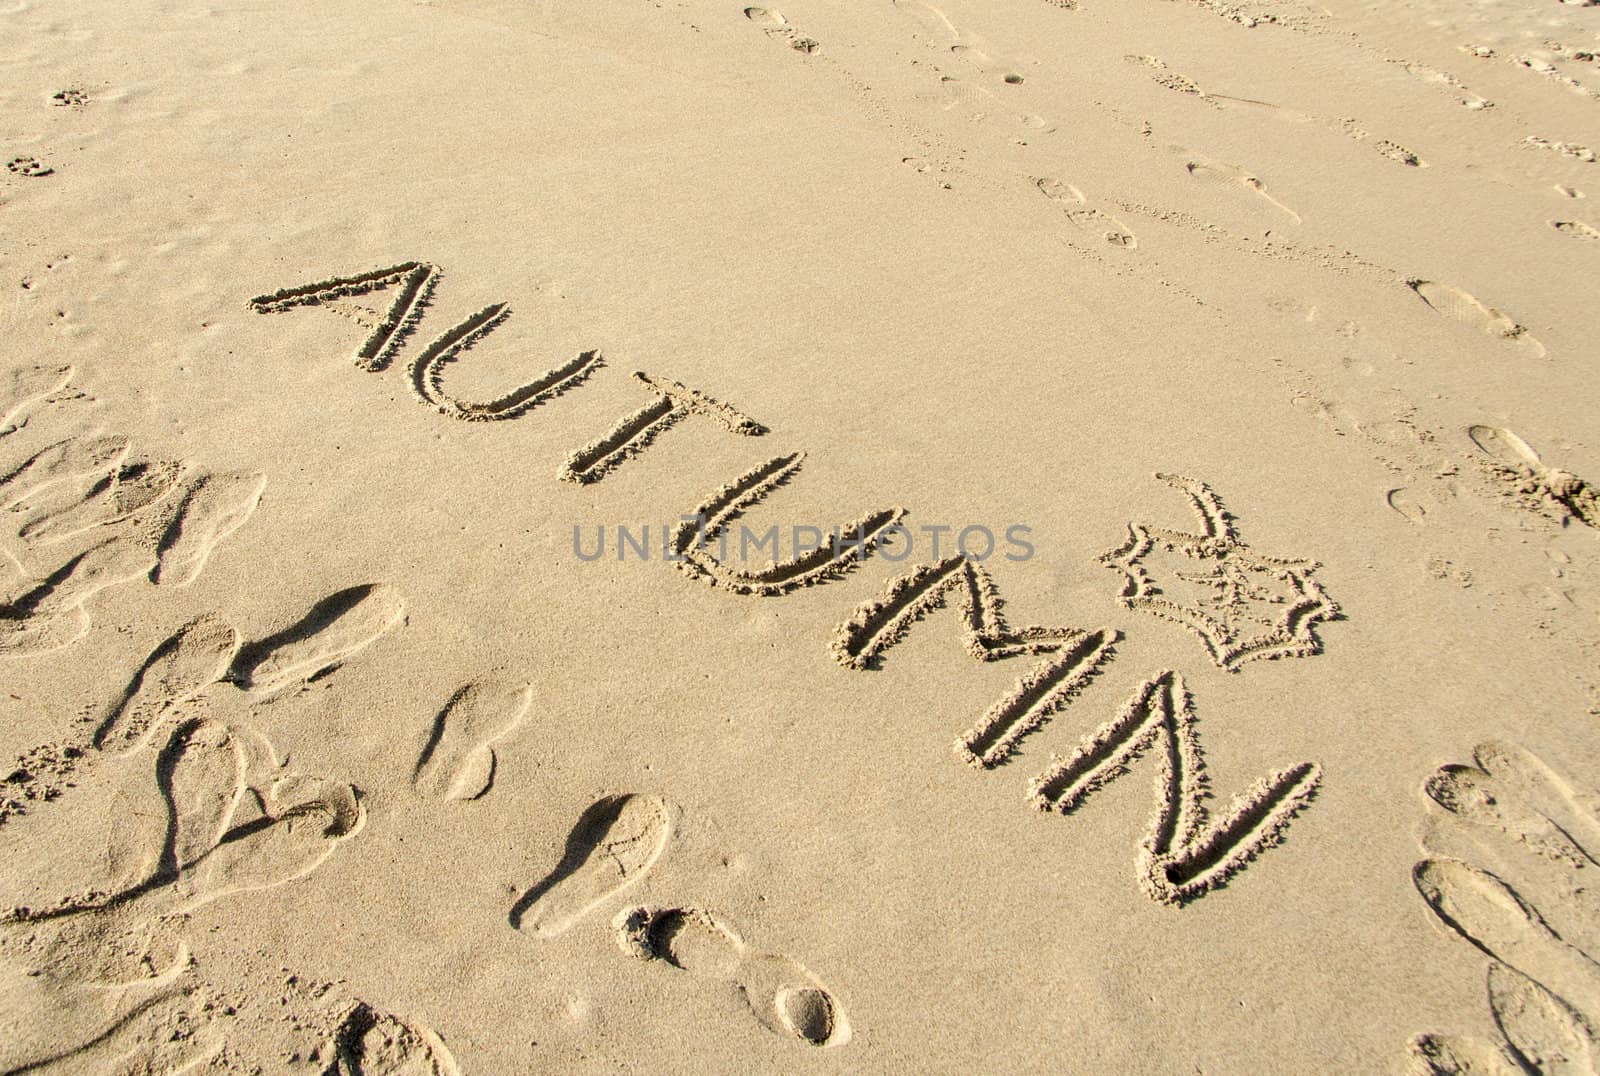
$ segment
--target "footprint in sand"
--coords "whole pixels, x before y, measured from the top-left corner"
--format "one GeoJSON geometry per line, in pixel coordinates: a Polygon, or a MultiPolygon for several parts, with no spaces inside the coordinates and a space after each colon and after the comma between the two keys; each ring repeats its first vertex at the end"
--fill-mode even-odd
{"type": "Polygon", "coordinates": [[[92,626],[88,613],[79,606],[51,616],[34,616],[19,620],[0,619],[0,657],[9,658],[28,657],[66,648],[84,637],[92,626]]]}
{"type": "Polygon", "coordinates": [[[8,161],[7,167],[12,173],[29,178],[42,178],[53,174],[53,169],[32,156],[19,156],[8,161]]]}
{"type": "Polygon", "coordinates": [[[1371,145],[1381,156],[1406,166],[1416,168],[1424,168],[1428,165],[1418,154],[1399,144],[1387,139],[1376,139],[1354,119],[1345,118],[1330,126],[1357,142],[1371,145]]]}
{"type": "MultiPolygon", "coordinates": [[[[283,774],[272,746],[253,731],[210,719],[193,719],[178,725],[166,742],[156,762],[156,787],[165,820],[158,833],[159,846],[148,844],[152,831],[135,824],[113,830],[107,865],[133,882],[117,893],[91,897],[23,920],[83,913],[117,913],[136,907],[147,919],[183,915],[223,897],[272,888],[307,877],[365,824],[365,811],[352,785],[311,775],[283,774]]],[[[145,814],[139,797],[122,800],[133,820],[145,814]]]]}
{"type": "Polygon", "coordinates": [[[1385,139],[1378,139],[1371,144],[1383,156],[1406,166],[1419,168],[1427,167],[1426,162],[1416,153],[1401,145],[1385,139]]]}
{"type": "Polygon", "coordinates": [[[1069,220],[1078,227],[1087,230],[1097,232],[1107,244],[1124,249],[1135,249],[1138,245],[1137,239],[1128,227],[1121,221],[1093,207],[1078,209],[1067,209],[1065,213],[1069,220]]]}
{"type": "Polygon", "coordinates": [[[42,578],[30,578],[0,599],[0,618],[13,622],[36,616],[46,618],[79,607],[101,590],[138,578],[148,570],[154,558],[150,552],[125,536],[117,536],[103,541],[77,554],[42,578]]]}
{"type": "MultiPolygon", "coordinates": [[[[14,534],[27,545],[27,570],[9,553],[0,559],[0,657],[20,657],[63,648],[81,638],[91,627],[85,604],[97,592],[147,574],[153,583],[183,585],[198,576],[215,545],[250,517],[266,480],[260,475],[200,475],[178,495],[185,467],[177,461],[128,459],[129,441],[126,436],[93,434],[60,440],[19,461],[0,464],[0,510],[19,515],[14,534]]],[[[61,392],[70,383],[73,368],[64,366],[16,367],[0,376],[0,438],[18,429],[32,406],[61,392]]]]}
{"type": "Polygon", "coordinates": [[[1419,894],[1449,934],[1463,938],[1490,958],[1485,991],[1502,1042],[1429,1034],[1413,1040],[1411,1051],[1415,1069],[1436,1073],[1525,1072],[1591,1073],[1600,1062],[1600,1045],[1592,1031],[1600,1011],[1600,901],[1577,872],[1596,870],[1600,841],[1600,798],[1575,788],[1532,753],[1514,744],[1491,742],[1476,747],[1473,765],[1446,765],[1425,782],[1424,791],[1437,810],[1423,844],[1431,855],[1414,866],[1413,879],[1419,894]]]}
{"type": "Polygon", "coordinates": [[[964,62],[972,65],[985,74],[992,76],[1005,85],[1020,85],[1025,81],[1025,77],[1008,64],[998,61],[983,50],[966,44],[957,44],[950,47],[950,53],[964,62]]]}
{"type": "Polygon", "coordinates": [[[1198,98],[1211,107],[1225,110],[1242,109],[1262,112],[1280,121],[1297,125],[1316,125],[1372,147],[1383,157],[1409,167],[1426,169],[1427,163],[1417,153],[1391,140],[1374,137],[1354,119],[1346,118],[1336,120],[1306,113],[1265,101],[1206,91],[1194,80],[1169,68],[1163,60],[1149,55],[1129,54],[1124,56],[1125,62],[1150,69],[1153,81],[1169,90],[1198,98]]]}
{"type": "Polygon", "coordinates": [[[1072,205],[1083,205],[1086,200],[1082,192],[1073,185],[1052,177],[1041,177],[1035,180],[1035,185],[1044,196],[1052,201],[1072,205]]]}
{"type": "Polygon", "coordinates": [[[15,432],[25,424],[25,414],[32,406],[64,388],[69,384],[74,373],[73,366],[48,366],[36,365],[12,369],[0,376],[0,438],[15,432]]]}
{"type": "Polygon", "coordinates": [[[802,35],[788,23],[787,19],[778,10],[760,7],[746,7],[743,12],[746,18],[761,27],[768,36],[785,41],[793,50],[808,54],[816,52],[821,48],[820,43],[813,39],[802,35]]]}
{"type": "Polygon", "coordinates": [[[1424,493],[1408,488],[1396,488],[1388,491],[1384,499],[1391,509],[1414,524],[1421,524],[1432,511],[1431,500],[1424,493]]]}
{"type": "Polygon", "coordinates": [[[256,509],[266,485],[265,475],[253,473],[207,474],[195,480],[181,496],[157,543],[158,563],[151,572],[151,582],[160,585],[183,586],[193,581],[200,573],[216,545],[244,523],[256,509]]]}
{"type": "Polygon", "coordinates": [[[82,605],[102,590],[137,579],[150,569],[155,556],[125,535],[111,538],[75,555],[43,577],[27,577],[0,598],[0,656],[17,657],[57,650],[81,638],[89,629],[89,619],[82,605]]]}
{"type": "Polygon", "coordinates": [[[379,1012],[363,1002],[358,1002],[344,1017],[334,1035],[316,1055],[330,1060],[319,1076],[459,1076],[460,1069],[451,1053],[437,1034],[422,1025],[408,1023],[390,1014],[379,1012]]]}
{"type": "Polygon", "coordinates": [[[129,450],[129,439],[121,436],[94,436],[63,440],[40,450],[0,478],[0,511],[38,497],[56,485],[95,479],[114,473],[123,463],[129,450]]]}
{"type": "MultiPolygon", "coordinates": [[[[256,696],[262,698],[341,664],[378,636],[402,604],[388,588],[367,586],[340,592],[320,603],[292,629],[242,649],[236,629],[216,614],[205,614],[185,624],[152,651],[94,725],[62,750],[58,744],[49,752],[47,772],[61,777],[99,754],[127,758],[165,741],[176,718],[208,714],[216,703],[232,709],[228,696],[252,693],[240,680],[252,668],[267,687],[256,696]]],[[[463,743],[453,733],[435,753],[440,761],[451,757],[446,791],[465,798],[486,788],[494,769],[493,751],[486,743],[463,743]]],[[[0,630],[0,655],[15,652],[19,638],[37,648],[49,640],[47,626],[60,623],[63,631],[88,629],[80,607],[47,620],[35,615],[9,635],[0,630]]],[[[467,715],[459,724],[469,729],[481,726],[484,695],[469,693],[446,713],[467,715]]],[[[505,693],[501,717],[520,719],[527,701],[517,709],[515,693],[505,693]]],[[[142,792],[135,785],[124,796],[132,804],[142,792]]],[[[257,756],[272,759],[272,750],[258,745],[257,756]]],[[[509,729],[504,722],[493,726],[494,737],[509,729]]],[[[0,569],[8,559],[0,551],[0,569]]]]}
{"type": "Polygon", "coordinates": [[[460,687],[433,721],[428,740],[418,759],[413,776],[414,785],[430,797],[461,801],[476,799],[486,793],[494,781],[497,759],[493,744],[516,730],[522,723],[532,702],[532,687],[480,682],[460,687]]]}
{"type": "Polygon", "coordinates": [[[1600,241],[1600,231],[1583,222],[1575,221],[1551,221],[1551,226],[1563,235],[1578,239],[1592,241],[1600,241]]]}
{"type": "Polygon", "coordinates": [[[1269,194],[1263,182],[1257,177],[1240,167],[1189,154],[1184,167],[1190,176],[1236,189],[1241,188],[1252,193],[1287,217],[1295,224],[1303,223],[1299,214],[1269,194]]]}
{"type": "Polygon", "coordinates": [[[179,995],[184,987],[182,980],[192,964],[187,947],[180,946],[175,958],[165,970],[149,977],[120,982],[86,982],[50,969],[32,969],[0,964],[0,1072],[17,1073],[42,1070],[66,1072],[84,1069],[59,1067],[78,1053],[113,1034],[156,1005],[179,995]],[[63,1029],[70,1029],[71,1043],[63,1047],[63,1029]]]}
{"type": "Polygon", "coordinates": [[[1154,56],[1139,54],[1125,54],[1124,61],[1130,64],[1146,68],[1155,73],[1150,77],[1160,86],[1186,95],[1199,97],[1215,105],[1210,96],[1204,92],[1194,80],[1177,72],[1172,71],[1165,62],[1154,56]]]}
{"type": "Polygon", "coordinates": [[[347,588],[321,600],[296,623],[264,639],[246,644],[239,650],[228,678],[259,699],[334,671],[342,663],[399,624],[405,616],[405,603],[397,588],[384,584],[368,584],[347,588]]]}
{"type": "Polygon", "coordinates": [[[1563,523],[1568,515],[1592,527],[1600,527],[1600,491],[1572,472],[1546,466],[1536,451],[1514,432],[1501,427],[1474,425],[1467,429],[1467,436],[1485,457],[1491,476],[1500,482],[1503,492],[1530,510],[1553,515],[1563,523]]]}
{"type": "Polygon", "coordinates": [[[585,810],[568,838],[563,858],[553,871],[520,898],[509,913],[513,928],[530,927],[541,938],[554,938],[572,929],[579,921],[644,878],[662,854],[671,836],[671,813],[659,798],[642,794],[623,794],[603,797],[585,810]]]}
{"type": "Polygon", "coordinates": [[[164,501],[178,486],[183,466],[173,461],[143,460],[124,464],[92,485],[87,492],[66,504],[36,509],[18,531],[18,536],[31,545],[49,545],[75,538],[93,530],[122,522],[164,501]]]}
{"type": "Polygon", "coordinates": [[[1488,335],[1524,346],[1532,354],[1542,358],[1547,350],[1528,330],[1502,311],[1488,306],[1463,290],[1447,284],[1419,279],[1406,280],[1406,285],[1430,308],[1452,319],[1488,335]]]}
{"type": "Polygon", "coordinates": [[[852,1035],[849,1023],[835,996],[803,965],[787,957],[752,951],[731,927],[709,912],[694,908],[660,908],[636,907],[623,912],[616,920],[619,943],[625,952],[644,960],[660,960],[677,969],[734,984],[758,1020],[771,1031],[819,1047],[836,1047],[847,1043],[852,1035]]]}
{"type": "Polygon", "coordinates": [[[1597,159],[1596,153],[1585,145],[1556,140],[1552,140],[1537,136],[1526,136],[1521,143],[1526,147],[1544,150],[1585,163],[1594,163],[1597,159]]]}
{"type": "Polygon", "coordinates": [[[787,20],[782,14],[775,10],[759,7],[748,7],[743,10],[746,18],[764,27],[781,27],[787,25],[787,20]]]}
{"type": "Polygon", "coordinates": [[[1108,244],[1126,249],[1134,249],[1139,245],[1132,232],[1119,220],[1086,203],[1086,198],[1082,191],[1073,185],[1052,177],[1039,177],[1033,182],[1042,195],[1060,207],[1068,219],[1077,227],[1099,232],[1108,244]]]}
{"type": "Polygon", "coordinates": [[[118,700],[110,706],[94,732],[93,745],[97,749],[128,754],[146,747],[161,731],[166,721],[204,688],[224,678],[241,644],[237,630],[214,614],[206,614],[187,623],[155,649],[137,671],[118,700]]]}

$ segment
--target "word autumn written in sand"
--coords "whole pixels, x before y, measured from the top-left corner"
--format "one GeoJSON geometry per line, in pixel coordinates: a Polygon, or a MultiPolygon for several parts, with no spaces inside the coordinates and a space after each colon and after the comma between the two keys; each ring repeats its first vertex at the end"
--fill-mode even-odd
{"type": "MultiPolygon", "coordinates": [[[[1219,886],[1282,838],[1289,823],[1314,795],[1322,774],[1315,762],[1296,762],[1255,780],[1213,816],[1193,700],[1180,673],[1164,668],[1141,680],[1113,717],[1027,782],[1028,800],[1035,808],[1070,813],[1148,754],[1157,768],[1154,814],[1135,858],[1141,887],[1158,902],[1179,906],[1219,886]]],[[[1178,624],[1199,640],[1215,667],[1231,673],[1256,660],[1308,656],[1321,652],[1315,625],[1338,618],[1338,608],[1313,578],[1315,561],[1261,556],[1242,541],[1217,495],[1203,483],[1176,475],[1156,475],[1187,498],[1200,528],[1193,533],[1129,523],[1127,541],[1098,559],[1121,577],[1122,607],[1178,624]]],[[[966,548],[897,577],[837,628],[830,652],[846,669],[873,670],[918,621],[955,600],[969,655],[983,662],[1032,657],[1033,665],[954,742],[957,756],[980,770],[994,769],[1082,693],[1113,658],[1120,629],[1051,625],[1007,626],[996,582],[966,548]]],[[[768,458],[712,491],[685,513],[663,545],[664,559],[696,580],[746,596],[778,596],[834,581],[876,553],[894,561],[894,540],[908,534],[903,507],[877,508],[831,530],[833,541],[806,543],[789,557],[754,567],[726,555],[731,526],[799,474],[806,454],[797,451],[768,458]]],[[[318,306],[352,319],[367,332],[353,355],[359,368],[377,374],[393,366],[421,326],[441,273],[432,264],[410,261],[358,274],[325,279],[255,297],[247,305],[261,314],[318,306]]],[[[450,418],[467,421],[509,421],[586,384],[606,364],[598,351],[587,351],[492,399],[471,402],[448,391],[446,369],[511,317],[509,305],[498,301],[478,310],[412,351],[405,375],[416,399],[450,418]]],[[[726,404],[675,381],[641,372],[633,376],[649,399],[596,438],[568,454],[556,478],[584,485],[597,483],[651,446],[668,429],[693,417],[738,436],[763,437],[769,429],[726,404]]]]}

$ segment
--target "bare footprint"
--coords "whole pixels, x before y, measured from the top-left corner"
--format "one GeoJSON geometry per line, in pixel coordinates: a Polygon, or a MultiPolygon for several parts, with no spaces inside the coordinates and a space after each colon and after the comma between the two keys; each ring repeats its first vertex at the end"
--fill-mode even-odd
{"type": "Polygon", "coordinates": [[[751,951],[731,927],[709,912],[694,908],[650,908],[641,906],[624,911],[616,920],[619,944],[629,954],[644,960],[660,960],[692,974],[734,983],[759,1021],[771,1031],[819,1047],[843,1046],[851,1038],[851,1028],[838,1001],[808,969],[790,958],[751,951]]]}
{"type": "Polygon", "coordinates": [[[1453,286],[1432,281],[1414,279],[1405,282],[1427,306],[1452,319],[1493,337],[1522,344],[1539,358],[1547,354],[1544,346],[1521,325],[1504,312],[1488,306],[1469,294],[1453,286]]]}
{"type": "Polygon", "coordinates": [[[342,590],[316,603],[299,621],[282,631],[241,648],[233,664],[229,678],[258,697],[265,696],[328,673],[403,621],[406,606],[398,590],[385,584],[366,584],[342,590]]]}
{"type": "Polygon", "coordinates": [[[169,717],[205,687],[224,678],[241,643],[236,629],[213,614],[206,614],[187,623],[155,649],[137,671],[119,699],[108,710],[95,731],[93,742],[97,749],[129,753],[147,746],[157,735],[169,717]]]}
{"type": "Polygon", "coordinates": [[[597,908],[642,880],[662,854],[671,836],[671,819],[667,807],[658,797],[642,794],[624,794],[604,797],[585,810],[567,840],[564,856],[554,870],[518,900],[510,912],[510,925],[520,930],[529,925],[539,937],[552,938],[562,935],[597,908]]]}
{"type": "Polygon", "coordinates": [[[413,784],[430,796],[458,801],[474,800],[488,791],[494,781],[497,759],[493,744],[520,727],[532,702],[532,687],[480,682],[467,684],[456,691],[433,721],[429,738],[415,765],[413,784]]]}
{"type": "Polygon", "coordinates": [[[393,1015],[379,1012],[364,1002],[357,1002],[345,1016],[333,1037],[319,1052],[319,1056],[332,1059],[320,1076],[459,1076],[460,1070],[453,1056],[438,1035],[423,1025],[406,1023],[393,1015]]]}
{"type": "Polygon", "coordinates": [[[265,489],[266,477],[259,473],[235,473],[202,476],[185,492],[158,542],[158,563],[151,573],[151,581],[159,585],[183,586],[193,581],[200,573],[216,545],[246,521],[254,511],[265,489]]]}

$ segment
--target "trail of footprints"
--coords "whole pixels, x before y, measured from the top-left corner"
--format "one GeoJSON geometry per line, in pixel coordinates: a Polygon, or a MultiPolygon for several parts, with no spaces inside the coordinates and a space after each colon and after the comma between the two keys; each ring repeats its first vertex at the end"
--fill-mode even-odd
{"type": "MultiPolygon", "coordinates": [[[[55,174],[55,168],[45,161],[30,154],[14,156],[6,161],[6,168],[9,173],[23,179],[42,179],[55,174]]],[[[50,101],[51,106],[68,108],[79,112],[89,104],[89,97],[82,89],[70,87],[52,94],[50,101]]]]}
{"type": "Polygon", "coordinates": [[[1164,88],[1193,97],[1217,109],[1245,109],[1263,112],[1289,123],[1316,125],[1372,147],[1382,156],[1397,163],[1414,168],[1426,167],[1426,162],[1415,152],[1388,139],[1376,138],[1357,121],[1349,118],[1333,119],[1313,115],[1268,102],[1205,91],[1191,78],[1173,70],[1158,57],[1139,54],[1130,54],[1124,57],[1126,63],[1150,69],[1152,80],[1164,88]]]}
{"type": "MultiPolygon", "coordinates": [[[[1293,405],[1325,422],[1337,435],[1355,434],[1371,446],[1375,457],[1402,482],[1383,492],[1388,506],[1413,524],[1425,525],[1430,514],[1461,491],[1464,479],[1476,474],[1488,493],[1512,506],[1564,526],[1570,522],[1600,527],[1600,495],[1589,481],[1561,467],[1547,465],[1536,450],[1512,429],[1485,423],[1453,431],[1431,429],[1421,423],[1414,407],[1402,399],[1387,402],[1379,416],[1357,416],[1335,400],[1309,373],[1302,371],[1290,381],[1293,405]]],[[[1453,287],[1424,288],[1440,308],[1453,308],[1463,321],[1512,342],[1536,343],[1519,328],[1508,334],[1505,329],[1516,324],[1508,317],[1453,287]]],[[[1279,313],[1299,313],[1307,324],[1318,321],[1316,310],[1288,302],[1279,313]]],[[[1346,360],[1346,375],[1369,376],[1376,370],[1371,363],[1346,360]]],[[[1353,342],[1362,338],[1361,326],[1347,321],[1333,332],[1353,342]]]]}
{"type": "Polygon", "coordinates": [[[1429,812],[1422,843],[1427,856],[1413,867],[1413,884],[1444,935],[1467,942],[1488,958],[1484,993],[1497,1036],[1492,1040],[1432,1032],[1415,1037],[1409,1049],[1413,1072],[1438,1074],[1591,1073],[1600,1067],[1600,903],[1585,878],[1600,867],[1600,796],[1575,786],[1527,749],[1503,741],[1477,745],[1471,764],[1445,765],[1423,784],[1429,812]]]}
{"type": "Polygon", "coordinates": [[[1132,249],[1138,246],[1137,239],[1127,225],[1097,207],[1089,205],[1086,196],[1075,186],[1053,177],[1041,177],[1035,180],[1035,185],[1042,195],[1057,205],[1070,222],[1081,229],[1099,232],[1106,244],[1123,249],[1132,249]]]}
{"type": "MultiPolygon", "coordinates": [[[[404,604],[391,587],[368,585],[348,589],[317,603],[289,627],[246,643],[234,627],[212,613],[195,618],[158,645],[70,750],[75,766],[105,769],[115,790],[101,885],[42,907],[17,907],[0,916],[0,1024],[27,1032],[0,1037],[0,1070],[95,1057],[114,1036],[184,1005],[194,986],[183,946],[164,972],[113,984],[103,981],[103,964],[114,952],[214,901],[276,888],[309,876],[364,826],[366,812],[360,795],[349,783],[288,769],[271,742],[236,712],[331,673],[397,625],[404,604]],[[79,1038],[65,1054],[53,1045],[64,1026],[79,1038]]],[[[444,1060],[434,1071],[455,1072],[447,1051],[430,1034],[414,1030],[373,1039],[367,1032],[390,1017],[370,1014],[365,1023],[345,1029],[330,1049],[334,1072],[361,1072],[385,1047],[444,1060]]],[[[51,810],[94,807],[63,793],[51,810]]]]}
{"type": "MultiPolygon", "coordinates": [[[[196,986],[184,948],[159,974],[110,984],[101,978],[106,953],[216,900],[276,888],[309,876],[365,824],[362,795],[349,784],[287,769],[274,746],[238,711],[278,700],[335,672],[405,622],[405,602],[393,587],[366,583],[331,594],[276,631],[249,641],[216,613],[197,616],[155,647],[112,701],[67,745],[50,745],[62,765],[52,811],[73,809],[74,770],[98,766],[114,773],[113,818],[102,860],[105,884],[42,907],[14,908],[0,916],[0,1029],[0,1072],[50,1063],[110,1062],[112,1045],[143,1041],[126,1056],[215,1058],[219,1045],[201,1034],[191,1052],[150,1047],[155,1028],[175,1011],[190,1017],[196,986]],[[54,1045],[59,1027],[71,1027],[79,1039],[65,1054],[54,1045]],[[96,940],[87,950],[66,943],[85,936],[96,940]]],[[[421,796],[449,801],[476,800],[492,787],[499,745],[521,726],[531,705],[531,686],[485,679],[457,688],[430,723],[412,775],[421,796]]],[[[327,1075],[401,1071],[455,1076],[460,1070],[444,1042],[430,1030],[356,1001],[316,1051],[327,1075]]]]}
{"type": "Polygon", "coordinates": [[[262,497],[266,478],[258,473],[206,473],[185,462],[132,456],[128,437],[82,432],[41,446],[11,450],[12,444],[36,446],[51,422],[51,401],[70,389],[72,367],[27,366],[0,374],[0,510],[6,517],[5,533],[13,537],[0,550],[0,657],[21,657],[67,647],[91,629],[88,607],[95,594],[145,577],[152,585],[181,587],[197,579],[217,545],[248,520],[262,497]]]}
{"type": "Polygon", "coordinates": [[[569,835],[562,860],[512,906],[511,925],[550,942],[611,908],[616,939],[625,954],[687,973],[733,984],[758,1022],[772,1032],[817,1047],[840,1047],[851,1039],[850,1023],[838,998],[803,964],[788,957],[752,949],[720,915],[692,906],[627,905],[670,846],[674,829],[672,809],[658,797],[632,793],[603,797],[584,811],[569,835]]]}

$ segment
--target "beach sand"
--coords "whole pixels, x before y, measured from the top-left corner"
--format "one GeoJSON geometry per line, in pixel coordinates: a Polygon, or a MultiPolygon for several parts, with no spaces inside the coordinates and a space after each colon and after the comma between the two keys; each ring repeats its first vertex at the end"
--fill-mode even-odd
{"type": "Polygon", "coordinates": [[[558,4],[540,0],[382,0],[362,5],[0,0],[0,576],[0,850],[0,1071],[354,1073],[713,1072],[1590,1072],[1600,1067],[1600,486],[1595,339],[1600,328],[1600,7],[1554,0],[1373,5],[1336,0],[1099,0],[558,4]]]}

